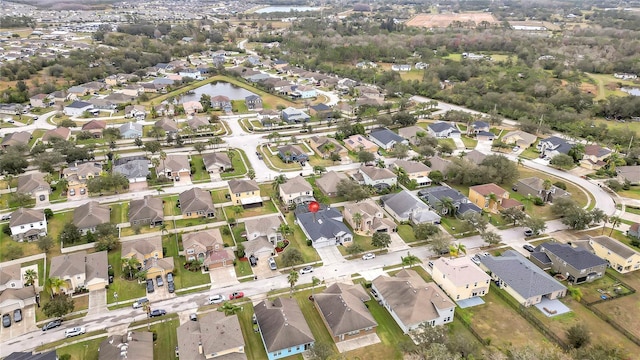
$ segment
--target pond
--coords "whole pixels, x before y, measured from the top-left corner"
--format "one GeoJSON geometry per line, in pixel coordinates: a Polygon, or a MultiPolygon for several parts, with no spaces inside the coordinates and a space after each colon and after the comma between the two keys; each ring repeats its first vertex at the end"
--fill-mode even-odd
{"type": "Polygon", "coordinates": [[[633,96],[640,96],[640,88],[636,88],[622,87],[621,90],[633,96]]]}
{"type": "Polygon", "coordinates": [[[185,94],[178,99],[179,104],[189,101],[199,101],[202,95],[205,94],[212,97],[220,95],[226,96],[231,100],[244,100],[247,96],[256,95],[250,91],[227,82],[216,82],[207,84],[192,90],[189,94],[185,94]]]}
{"type": "Polygon", "coordinates": [[[319,7],[297,6],[270,6],[268,7],[262,8],[255,11],[255,13],[266,13],[285,12],[298,11],[296,12],[313,11],[319,11],[322,9],[319,7]]]}

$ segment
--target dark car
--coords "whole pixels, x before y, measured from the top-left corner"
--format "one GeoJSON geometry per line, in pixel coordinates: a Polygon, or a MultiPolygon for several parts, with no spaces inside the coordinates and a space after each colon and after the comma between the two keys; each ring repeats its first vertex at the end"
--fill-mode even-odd
{"type": "Polygon", "coordinates": [[[168,292],[170,293],[174,293],[175,291],[175,286],[173,282],[168,282],[167,284],[168,292]]]}
{"type": "Polygon", "coordinates": [[[535,248],[531,245],[527,244],[522,247],[529,252],[534,252],[535,250],[535,248]]]}
{"type": "Polygon", "coordinates": [[[9,314],[4,314],[2,317],[2,321],[3,327],[5,327],[6,328],[11,326],[11,318],[9,314]]]}
{"type": "Polygon", "coordinates": [[[160,287],[164,285],[164,282],[161,275],[157,275],[156,278],[156,282],[158,287],[160,287]]]}
{"type": "Polygon", "coordinates": [[[42,331],[46,331],[57,327],[61,326],[63,320],[57,319],[46,324],[42,327],[42,331]]]}
{"type": "Polygon", "coordinates": [[[157,309],[150,312],[149,317],[157,317],[161,316],[166,315],[166,311],[162,309],[157,309]]]}
{"type": "Polygon", "coordinates": [[[21,309],[16,309],[13,314],[14,316],[14,322],[17,322],[15,323],[22,321],[22,313],[21,309]]]}
{"type": "Polygon", "coordinates": [[[173,274],[171,273],[167,273],[167,282],[170,283],[174,282],[173,274]]]}
{"type": "Polygon", "coordinates": [[[154,284],[152,279],[148,279],[146,280],[146,284],[147,292],[149,293],[153,293],[154,291],[154,284]]]}

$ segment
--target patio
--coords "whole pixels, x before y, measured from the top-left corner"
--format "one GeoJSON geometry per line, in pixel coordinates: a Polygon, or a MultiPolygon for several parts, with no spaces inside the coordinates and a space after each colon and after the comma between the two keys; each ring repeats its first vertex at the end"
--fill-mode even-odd
{"type": "Polygon", "coordinates": [[[572,310],[568,307],[564,305],[561,301],[557,299],[551,300],[547,298],[543,298],[541,302],[535,305],[542,313],[548,317],[551,317],[571,312],[572,310]]]}

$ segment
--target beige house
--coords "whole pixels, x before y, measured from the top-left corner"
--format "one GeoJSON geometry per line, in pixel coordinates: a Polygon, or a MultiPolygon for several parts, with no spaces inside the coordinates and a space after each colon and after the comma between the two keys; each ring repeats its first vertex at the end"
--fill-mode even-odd
{"type": "Polygon", "coordinates": [[[233,179],[228,181],[228,185],[231,201],[235,205],[242,205],[243,207],[262,206],[262,199],[260,193],[260,188],[255,180],[233,179]]]}
{"type": "Polygon", "coordinates": [[[612,151],[606,148],[604,148],[598,145],[593,144],[591,145],[586,145],[584,148],[584,152],[583,157],[580,161],[580,165],[581,167],[593,170],[597,170],[601,168],[606,165],[606,159],[611,155],[612,151]]]}
{"type": "Polygon", "coordinates": [[[189,233],[183,234],[182,239],[185,257],[188,261],[197,260],[201,261],[207,270],[213,268],[229,266],[233,266],[234,254],[229,248],[224,247],[222,236],[219,229],[215,228],[189,233]]]}
{"type": "Polygon", "coordinates": [[[168,273],[174,271],[174,259],[171,257],[163,258],[162,240],[160,235],[124,242],[122,244],[121,256],[125,259],[135,258],[140,262],[142,269],[146,271],[146,275],[147,279],[153,279],[158,275],[164,276],[168,273]]]}
{"type": "Polygon", "coordinates": [[[148,360],[153,360],[154,356],[154,348],[153,333],[146,331],[130,331],[123,335],[111,335],[100,344],[98,355],[98,360],[121,360],[125,359],[148,360]]]}
{"type": "Polygon", "coordinates": [[[75,164],[67,168],[63,169],[63,177],[67,180],[68,186],[67,196],[69,199],[73,199],[87,192],[87,182],[88,180],[100,175],[102,172],[102,167],[99,163],[89,162],[85,162],[87,163],[75,164]]]}
{"type": "Polygon", "coordinates": [[[54,138],[56,139],[65,140],[69,140],[71,134],[71,130],[69,128],[65,127],[56,127],[58,128],[48,130],[43,134],[42,141],[45,142],[51,142],[54,138]]]}
{"type": "Polygon", "coordinates": [[[600,236],[592,237],[588,236],[587,239],[590,246],[594,254],[601,258],[606,260],[611,268],[621,273],[627,273],[640,269],[640,253],[619,241],[607,236],[600,236]]]}
{"type": "Polygon", "coordinates": [[[206,153],[202,155],[204,164],[206,168],[209,173],[221,173],[227,170],[233,169],[233,165],[231,160],[226,153],[220,152],[216,152],[214,153],[206,153]]]}
{"type": "Polygon", "coordinates": [[[38,172],[34,173],[24,174],[18,177],[17,193],[26,194],[31,196],[35,198],[37,205],[45,204],[49,202],[49,196],[51,192],[51,188],[49,184],[44,180],[44,174],[38,172]]]}
{"type": "Polygon", "coordinates": [[[198,321],[187,321],[177,328],[177,336],[179,355],[180,359],[197,360],[213,359],[228,360],[247,360],[244,348],[245,344],[239,321],[237,315],[226,316],[223,312],[214,311],[198,317],[198,321]]]}
{"type": "Polygon", "coordinates": [[[406,173],[410,181],[414,180],[418,186],[427,186],[431,185],[432,181],[428,176],[431,171],[431,168],[421,162],[408,160],[398,160],[394,162],[394,167],[397,169],[403,169],[406,173]]]}
{"type": "Polygon", "coordinates": [[[300,176],[296,176],[296,177],[289,179],[284,183],[279,185],[279,195],[283,203],[288,205],[295,204],[300,204],[306,201],[313,201],[313,189],[310,183],[306,181],[306,179],[300,176]]]}
{"type": "Polygon", "coordinates": [[[178,181],[181,177],[182,178],[190,179],[190,175],[191,171],[189,159],[188,159],[187,155],[177,154],[172,154],[167,156],[165,160],[160,160],[159,164],[156,171],[159,176],[161,174],[168,178],[177,178],[174,180],[178,181]]]}
{"type": "Polygon", "coordinates": [[[334,153],[339,155],[341,159],[348,159],[348,150],[343,146],[335,139],[323,136],[311,136],[308,140],[309,145],[318,155],[324,159],[328,159],[334,153]]]}
{"type": "Polygon", "coordinates": [[[197,187],[194,187],[179,194],[179,201],[180,207],[183,218],[195,218],[202,217],[211,218],[215,217],[215,208],[213,202],[212,197],[210,192],[197,187]]]}
{"type": "Polygon", "coordinates": [[[431,136],[426,129],[418,126],[409,126],[402,128],[398,129],[398,135],[408,140],[410,144],[415,145],[419,145],[421,138],[425,137],[429,137],[431,136]]]}
{"type": "Polygon", "coordinates": [[[102,206],[96,201],[92,201],[78,207],[74,210],[73,223],[83,235],[90,231],[95,232],[98,225],[103,224],[110,223],[110,208],[106,206],[102,206]]]}
{"type": "Polygon", "coordinates": [[[502,210],[513,207],[522,208],[523,204],[516,200],[510,198],[510,192],[505,190],[497,185],[492,183],[479,185],[469,187],[469,194],[468,199],[479,207],[493,213],[497,213],[502,210]]]}
{"type": "Polygon", "coordinates": [[[384,212],[380,206],[376,204],[374,200],[368,199],[360,202],[346,204],[343,211],[344,219],[354,230],[368,234],[372,234],[376,232],[394,232],[398,228],[393,220],[384,217],[384,212]]]}
{"type": "Polygon", "coordinates": [[[324,174],[320,177],[316,179],[316,184],[320,191],[326,195],[326,196],[333,197],[338,196],[337,191],[338,183],[343,180],[349,180],[349,177],[345,174],[341,172],[336,172],[332,170],[324,174]]]}
{"type": "Polygon", "coordinates": [[[489,291],[491,278],[478,266],[471,261],[467,256],[454,258],[441,257],[433,262],[432,279],[455,301],[464,300],[475,297],[483,296],[489,291]]]}
{"type": "Polygon", "coordinates": [[[519,146],[522,148],[527,148],[534,144],[537,140],[537,136],[520,130],[515,130],[509,132],[502,137],[501,141],[507,144],[511,144],[519,146]]]}
{"type": "Polygon", "coordinates": [[[379,146],[374,143],[366,138],[365,136],[356,134],[344,139],[345,146],[348,150],[356,152],[365,151],[372,153],[376,153],[379,148],[379,146]]]}
{"type": "Polygon", "coordinates": [[[51,258],[50,273],[49,278],[60,278],[66,282],[59,290],[67,294],[71,294],[77,290],[82,289],[86,289],[93,291],[103,289],[108,285],[108,264],[107,251],[103,251],[89,254],[85,251],[80,251],[51,258]]]}
{"type": "Polygon", "coordinates": [[[86,131],[92,134],[94,138],[101,138],[102,136],[103,131],[106,127],[106,121],[104,120],[92,120],[88,122],[87,122],[82,125],[82,131],[86,131]]]}
{"type": "Polygon", "coordinates": [[[164,216],[163,203],[161,199],[155,198],[150,195],[146,195],[143,199],[135,200],[131,200],[128,215],[129,221],[132,226],[149,224],[151,227],[163,224],[164,216]]]}

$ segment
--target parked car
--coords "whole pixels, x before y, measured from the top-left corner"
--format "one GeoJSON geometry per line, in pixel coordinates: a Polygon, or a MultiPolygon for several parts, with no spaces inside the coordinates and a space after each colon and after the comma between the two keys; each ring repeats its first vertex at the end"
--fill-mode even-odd
{"type": "Polygon", "coordinates": [[[306,266],[300,270],[300,274],[302,275],[306,274],[311,273],[315,270],[314,269],[312,266],[306,266]]]}
{"type": "Polygon", "coordinates": [[[11,218],[11,214],[4,214],[3,216],[2,214],[1,220],[3,221],[10,220],[11,218]]]}
{"type": "Polygon", "coordinates": [[[2,317],[2,326],[6,328],[11,326],[11,318],[9,314],[4,314],[2,317]]]}
{"type": "Polygon", "coordinates": [[[520,147],[518,146],[514,146],[516,147],[513,147],[512,151],[515,152],[519,151],[520,149],[520,147]]]}
{"type": "Polygon", "coordinates": [[[268,260],[268,263],[271,270],[277,270],[277,266],[275,261],[271,256],[268,260]]]}
{"type": "Polygon", "coordinates": [[[75,196],[76,192],[75,194],[75,189],[70,189],[69,191],[69,195],[71,196],[75,196]]]}
{"type": "Polygon", "coordinates": [[[173,274],[171,273],[167,273],[167,282],[170,283],[174,282],[173,274]]]}
{"type": "Polygon", "coordinates": [[[173,282],[168,282],[167,284],[168,292],[170,293],[174,293],[175,291],[175,286],[173,282]]]}
{"type": "Polygon", "coordinates": [[[161,316],[166,315],[166,311],[162,309],[155,309],[157,310],[153,310],[149,313],[149,317],[157,317],[161,316]]]}
{"type": "Polygon", "coordinates": [[[368,254],[364,254],[362,257],[363,260],[370,260],[375,258],[375,254],[373,253],[366,253],[368,254]]]}
{"type": "Polygon", "coordinates": [[[524,231],[524,235],[528,237],[531,236],[535,235],[534,234],[533,230],[529,228],[526,228],[524,231]]]}
{"type": "Polygon", "coordinates": [[[58,319],[51,321],[46,324],[42,327],[42,331],[46,331],[60,326],[62,324],[62,320],[58,319]]]}
{"type": "Polygon", "coordinates": [[[69,329],[65,330],[65,337],[68,338],[84,334],[86,333],[86,329],[83,327],[76,327],[69,329]]]}
{"type": "Polygon", "coordinates": [[[480,265],[480,257],[477,255],[476,255],[472,257],[471,260],[473,262],[477,265],[480,265]]]}
{"type": "Polygon", "coordinates": [[[149,302],[150,301],[146,298],[141,298],[133,303],[133,308],[136,309],[143,307],[144,304],[149,302]]]}
{"type": "Polygon", "coordinates": [[[13,314],[14,318],[14,322],[17,322],[15,323],[22,321],[22,313],[21,309],[16,309],[13,314]]]}
{"type": "Polygon", "coordinates": [[[222,303],[224,301],[224,297],[222,295],[218,294],[210,296],[209,297],[207,301],[207,305],[222,303]]]}
{"type": "Polygon", "coordinates": [[[244,297],[244,293],[242,292],[233,292],[229,297],[230,300],[239,299],[244,297]]]}
{"type": "Polygon", "coordinates": [[[529,252],[534,252],[535,250],[535,249],[532,245],[528,244],[526,244],[522,247],[529,252]]]}
{"type": "Polygon", "coordinates": [[[84,195],[86,193],[86,189],[85,188],[81,188],[80,191],[80,195],[84,195]]]}
{"type": "Polygon", "coordinates": [[[146,282],[146,289],[148,293],[153,293],[154,291],[154,284],[152,279],[147,279],[146,282]]]}
{"type": "Polygon", "coordinates": [[[190,320],[192,321],[196,321],[198,320],[197,317],[197,313],[193,313],[189,315],[190,320]]]}
{"type": "Polygon", "coordinates": [[[161,275],[157,275],[156,278],[156,283],[158,287],[160,287],[164,285],[164,282],[161,275]]]}

